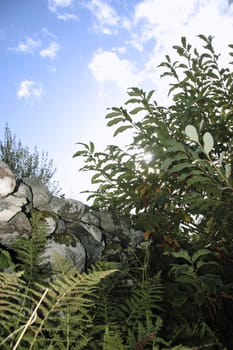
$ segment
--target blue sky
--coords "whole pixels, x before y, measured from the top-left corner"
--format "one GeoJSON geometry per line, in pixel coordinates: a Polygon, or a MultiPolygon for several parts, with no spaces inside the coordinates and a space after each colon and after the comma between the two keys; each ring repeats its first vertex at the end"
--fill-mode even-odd
{"type": "MultiPolygon", "coordinates": [[[[78,149],[76,142],[87,142],[91,140],[102,150],[107,144],[118,141],[112,139],[112,129],[106,127],[105,115],[107,107],[120,106],[127,98],[126,91],[129,86],[137,86],[147,90],[156,89],[155,98],[165,104],[167,91],[167,81],[159,78],[161,72],[157,67],[166,54],[171,54],[171,45],[178,44],[181,36],[185,35],[195,47],[200,44],[196,36],[201,33],[215,36],[215,46],[222,54],[222,61],[226,64],[227,45],[233,42],[233,4],[228,0],[72,0],[0,0],[0,134],[2,138],[6,122],[22,143],[32,149],[36,144],[40,152],[45,149],[53,160],[57,171],[56,175],[66,196],[85,201],[85,196],[78,194],[83,190],[92,188],[89,182],[91,175],[79,173],[80,161],[71,157],[78,149]]],[[[121,136],[118,143],[129,142],[121,136]]]]}

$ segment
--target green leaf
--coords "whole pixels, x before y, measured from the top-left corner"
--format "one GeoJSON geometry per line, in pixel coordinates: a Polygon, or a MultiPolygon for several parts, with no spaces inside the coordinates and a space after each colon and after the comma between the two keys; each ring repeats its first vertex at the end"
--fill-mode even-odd
{"type": "Polygon", "coordinates": [[[161,170],[166,170],[175,162],[182,160],[187,159],[187,155],[183,153],[179,153],[173,158],[166,158],[162,163],[160,167],[161,170]]]}
{"type": "Polygon", "coordinates": [[[172,252],[172,256],[176,258],[182,258],[190,263],[192,263],[192,260],[190,256],[187,251],[182,249],[183,250],[181,250],[177,252],[172,252]]]}
{"type": "Polygon", "coordinates": [[[122,126],[117,129],[116,130],[113,135],[114,137],[120,133],[121,133],[128,129],[132,128],[132,126],[130,125],[125,125],[127,126],[122,126]]]}
{"type": "Polygon", "coordinates": [[[105,172],[110,169],[113,170],[114,166],[114,164],[112,163],[108,164],[103,168],[104,173],[105,172]]]}
{"type": "Polygon", "coordinates": [[[95,147],[94,143],[90,141],[90,152],[93,153],[95,149],[95,147]]]}
{"type": "Polygon", "coordinates": [[[193,178],[194,174],[196,176],[203,175],[201,174],[203,173],[198,170],[192,170],[191,174],[190,172],[185,172],[181,174],[177,180],[179,182],[186,181],[188,177],[189,179],[191,175],[193,178]]]}
{"type": "Polygon", "coordinates": [[[212,78],[217,79],[219,78],[217,74],[213,73],[213,71],[209,70],[208,72],[208,76],[212,78]]]}
{"type": "Polygon", "coordinates": [[[171,147],[170,146],[167,150],[167,152],[171,153],[169,152],[174,152],[181,151],[186,153],[186,151],[184,145],[180,142],[176,141],[175,139],[171,139],[170,141],[169,139],[169,143],[171,147]]]}
{"type": "Polygon", "coordinates": [[[199,38],[207,43],[209,43],[209,42],[208,38],[204,35],[203,34],[199,34],[198,36],[199,38]]]}
{"type": "Polygon", "coordinates": [[[89,150],[89,145],[81,142],[77,142],[76,144],[79,144],[83,146],[88,150],[89,150]]]}
{"type": "Polygon", "coordinates": [[[166,58],[169,63],[171,62],[170,56],[169,55],[165,55],[166,58]]]}
{"type": "Polygon", "coordinates": [[[94,184],[98,183],[102,183],[105,181],[103,179],[99,179],[100,175],[101,176],[103,175],[100,173],[98,173],[94,175],[91,179],[91,183],[94,184]]]}
{"type": "Polygon", "coordinates": [[[105,117],[107,119],[121,115],[122,115],[122,112],[119,108],[119,111],[112,112],[107,114],[105,117]]]}
{"type": "Polygon", "coordinates": [[[141,103],[141,100],[136,98],[132,98],[128,100],[125,102],[125,105],[132,103],[141,103]]]}
{"type": "Polygon", "coordinates": [[[213,261],[198,261],[196,265],[196,269],[198,270],[202,268],[202,267],[206,267],[204,268],[214,266],[215,268],[219,267],[219,264],[217,262],[213,261]]]}
{"type": "Polygon", "coordinates": [[[72,156],[73,158],[75,157],[84,156],[82,155],[87,155],[87,151],[78,151],[72,156]]]}
{"type": "Polygon", "coordinates": [[[0,249],[0,271],[5,268],[7,268],[11,266],[12,268],[13,266],[13,265],[11,257],[8,251],[2,250],[4,249],[0,249]]]}
{"type": "Polygon", "coordinates": [[[199,288],[199,281],[192,276],[186,275],[181,275],[176,277],[176,282],[179,282],[183,284],[184,286],[184,284],[188,284],[194,287],[195,288],[199,288]]]}
{"type": "Polygon", "coordinates": [[[174,45],[173,48],[174,49],[176,50],[178,54],[182,56],[184,53],[184,48],[180,46],[176,45],[174,45]]]}
{"type": "Polygon", "coordinates": [[[214,146],[214,140],[212,136],[209,132],[207,132],[203,135],[204,149],[205,153],[208,155],[213,148],[214,146]]]}
{"type": "Polygon", "coordinates": [[[137,107],[135,108],[129,112],[130,114],[134,115],[141,111],[145,110],[145,108],[143,107],[137,107]]]}
{"type": "Polygon", "coordinates": [[[197,262],[195,261],[197,260],[201,257],[208,255],[211,253],[208,249],[201,249],[199,250],[195,253],[193,254],[192,259],[193,262],[197,262]]]}
{"type": "Polygon", "coordinates": [[[198,133],[197,132],[196,128],[192,125],[187,125],[185,129],[185,133],[191,140],[196,142],[199,143],[198,133]]]}
{"type": "Polygon", "coordinates": [[[163,161],[160,167],[160,170],[166,170],[170,167],[172,163],[174,163],[173,159],[169,158],[168,158],[164,161],[163,161]]]}
{"type": "Polygon", "coordinates": [[[207,290],[211,292],[211,294],[216,294],[220,286],[221,287],[223,284],[221,278],[219,275],[208,273],[210,274],[205,274],[205,275],[200,277],[202,281],[205,285],[207,289],[207,290]]]}
{"type": "Polygon", "coordinates": [[[179,164],[178,164],[172,167],[169,171],[171,173],[178,172],[187,168],[191,168],[195,166],[191,163],[181,163],[179,164]]]}
{"type": "Polygon", "coordinates": [[[196,184],[197,182],[197,184],[201,183],[205,183],[210,181],[210,178],[209,178],[205,176],[201,175],[202,176],[193,176],[189,179],[187,180],[187,184],[190,185],[196,184]]]}
{"type": "Polygon", "coordinates": [[[185,49],[186,47],[186,37],[182,36],[181,39],[182,44],[185,49]]]}
{"type": "Polygon", "coordinates": [[[107,125],[107,126],[111,126],[116,124],[124,120],[123,119],[122,117],[118,117],[118,118],[113,119],[108,122],[107,125]]]}
{"type": "Polygon", "coordinates": [[[138,88],[132,87],[127,90],[127,94],[130,96],[141,96],[141,95],[143,92],[144,91],[138,88]]]}
{"type": "Polygon", "coordinates": [[[149,91],[146,97],[147,102],[149,102],[151,98],[155,91],[156,90],[153,90],[149,91]]]}
{"type": "Polygon", "coordinates": [[[161,79],[163,77],[169,76],[173,76],[173,73],[169,72],[165,72],[160,75],[161,79]]]}

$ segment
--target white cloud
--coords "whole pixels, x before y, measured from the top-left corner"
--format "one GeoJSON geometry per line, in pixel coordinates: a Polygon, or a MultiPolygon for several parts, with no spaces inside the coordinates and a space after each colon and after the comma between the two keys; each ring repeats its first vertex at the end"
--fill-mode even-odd
{"type": "Polygon", "coordinates": [[[65,13],[61,14],[57,14],[57,18],[60,20],[66,21],[69,20],[77,20],[78,18],[75,14],[71,13],[65,13]]]}
{"type": "MultiPolygon", "coordinates": [[[[137,85],[143,88],[156,90],[155,98],[163,104],[167,103],[168,79],[161,79],[160,74],[164,71],[156,67],[163,61],[166,54],[169,54],[172,58],[177,57],[175,52],[172,48],[172,46],[180,43],[181,36],[186,36],[188,41],[195,47],[199,48],[204,44],[197,38],[197,34],[214,35],[214,45],[216,52],[222,54],[220,61],[226,64],[229,59],[224,58],[227,51],[227,45],[233,41],[232,37],[233,27],[233,5],[229,5],[228,0],[178,0],[174,1],[168,0],[142,0],[135,6],[135,10],[128,19],[128,26],[123,27],[128,31],[128,37],[125,41],[124,46],[119,46],[119,51],[115,46],[110,50],[99,50],[95,53],[89,66],[96,80],[101,83],[100,88],[107,87],[104,83],[111,82],[115,82],[118,88],[125,89],[130,86],[137,85]],[[135,55],[135,51],[130,50],[130,46],[138,50],[137,57],[137,67],[134,62],[135,58],[130,53],[135,55]]],[[[97,11],[93,4],[103,4],[103,1],[95,0],[89,1],[96,13],[96,18],[98,18],[97,11]]],[[[123,18],[117,20],[118,25],[123,18]]]]}
{"type": "MultiPolygon", "coordinates": [[[[28,36],[27,36],[25,40],[20,42],[15,48],[11,48],[9,49],[15,51],[20,52],[26,54],[32,54],[30,55],[38,54],[42,57],[44,58],[46,57],[52,59],[52,60],[56,58],[57,54],[60,49],[60,45],[54,40],[49,43],[48,46],[43,48],[44,45],[43,45],[42,41],[38,39],[36,40],[28,36]]],[[[42,28],[41,32],[42,32],[43,36],[50,37],[55,37],[52,33],[48,32],[46,28],[42,28]]]]}
{"type": "Polygon", "coordinates": [[[73,1],[71,0],[49,0],[48,2],[48,6],[51,11],[56,12],[57,10],[66,8],[71,6],[73,1]]]}
{"type": "Polygon", "coordinates": [[[113,7],[112,7],[104,1],[102,0],[92,0],[85,4],[85,5],[92,13],[95,17],[97,21],[95,24],[95,28],[97,32],[100,32],[104,34],[112,34],[113,32],[113,28],[115,28],[116,27],[118,23],[120,18],[117,14],[113,7]]]}
{"type": "Polygon", "coordinates": [[[118,56],[116,52],[98,50],[94,55],[92,61],[89,66],[95,78],[99,82],[104,82],[108,81],[116,83],[119,88],[125,89],[133,85],[137,85],[141,80],[141,74],[138,74],[135,69],[134,64],[128,60],[122,59],[118,56]]]}
{"type": "Polygon", "coordinates": [[[52,59],[52,60],[55,59],[60,48],[60,46],[56,43],[58,42],[52,41],[47,48],[42,49],[40,52],[40,56],[44,58],[46,57],[52,59]]]}
{"type": "Polygon", "coordinates": [[[78,17],[73,13],[63,12],[68,9],[71,10],[71,9],[73,5],[73,0],[49,0],[48,3],[48,7],[51,12],[55,13],[58,19],[61,20],[65,21],[70,20],[77,20],[78,17]]]}
{"type": "Polygon", "coordinates": [[[112,48],[112,51],[114,51],[120,54],[122,54],[126,53],[126,47],[124,46],[120,47],[116,47],[112,48]]]}
{"type": "Polygon", "coordinates": [[[161,1],[157,0],[143,0],[135,7],[134,21],[136,29],[132,35],[132,42],[134,46],[142,49],[144,44],[153,39],[155,42],[155,53],[164,52],[173,45],[177,43],[182,35],[186,36],[197,43],[196,36],[201,33],[207,35],[214,35],[218,41],[227,42],[231,41],[233,25],[232,14],[233,16],[233,9],[228,6],[228,0],[214,0],[210,1],[206,0],[178,0],[174,1],[166,0],[161,1]]]}
{"type": "Polygon", "coordinates": [[[173,1],[165,0],[162,2],[159,0],[144,0],[139,3],[136,7],[135,14],[135,20],[138,21],[144,18],[148,23],[155,24],[159,26],[164,29],[173,28],[178,24],[182,23],[187,24],[187,22],[190,17],[196,10],[200,1],[195,1],[179,0],[173,1]]]}
{"type": "Polygon", "coordinates": [[[24,99],[27,101],[39,101],[41,98],[45,93],[40,82],[36,82],[29,80],[24,80],[19,83],[17,91],[17,96],[19,100],[24,99]]]}
{"type": "Polygon", "coordinates": [[[144,78],[143,82],[151,82],[151,87],[156,89],[156,95],[163,103],[166,99],[166,94],[168,90],[168,79],[160,79],[161,69],[157,68],[158,64],[164,61],[165,54],[169,54],[173,59],[175,56],[175,52],[172,48],[172,46],[180,43],[181,36],[186,36],[188,41],[195,47],[200,48],[203,44],[197,36],[199,34],[210,35],[214,35],[214,46],[217,53],[221,53],[220,62],[226,65],[229,60],[226,56],[227,50],[227,45],[233,41],[232,37],[233,27],[233,6],[228,4],[228,0],[178,0],[174,1],[168,0],[142,0],[136,5],[132,20],[132,25],[129,30],[129,39],[126,40],[125,44],[130,44],[139,51],[140,58],[143,65],[141,70],[144,78]],[[150,52],[147,45],[150,45],[150,52]]]}
{"type": "Polygon", "coordinates": [[[227,0],[215,0],[211,1],[201,0],[199,1],[192,1],[194,10],[188,18],[187,23],[179,22],[175,29],[169,26],[166,28],[164,23],[160,26],[160,30],[157,34],[157,44],[155,45],[153,54],[151,57],[151,64],[153,61],[157,64],[159,59],[161,60],[163,54],[164,58],[165,53],[171,51],[172,45],[179,43],[181,35],[186,36],[193,46],[200,47],[200,41],[197,37],[198,34],[211,35],[215,36],[214,43],[217,52],[226,53],[227,46],[232,40],[233,21],[232,16],[233,13],[227,12],[227,0]]]}
{"type": "Polygon", "coordinates": [[[11,49],[18,52],[21,52],[27,54],[34,54],[36,51],[41,45],[41,41],[37,39],[38,40],[35,40],[32,38],[28,36],[27,36],[25,40],[20,42],[17,46],[18,47],[11,49]]]}

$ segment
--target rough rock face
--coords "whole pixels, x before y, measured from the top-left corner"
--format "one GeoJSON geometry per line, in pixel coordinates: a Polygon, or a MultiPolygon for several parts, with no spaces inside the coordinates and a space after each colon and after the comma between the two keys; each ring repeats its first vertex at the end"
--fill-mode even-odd
{"type": "Polygon", "coordinates": [[[116,224],[110,214],[106,212],[97,212],[81,202],[73,199],[63,199],[52,195],[39,179],[35,178],[25,178],[16,183],[15,176],[6,164],[0,161],[0,244],[9,248],[18,236],[22,236],[30,239],[32,232],[32,219],[38,214],[46,229],[46,235],[48,238],[46,250],[44,254],[49,264],[54,265],[60,255],[63,259],[69,259],[80,271],[84,271],[86,267],[95,262],[105,253],[109,260],[114,260],[115,256],[119,255],[116,250],[120,247],[134,247],[143,240],[143,232],[132,229],[127,223],[122,220],[116,224]]]}
{"type": "Polygon", "coordinates": [[[14,191],[16,184],[16,180],[14,175],[10,169],[7,165],[7,164],[2,161],[0,161],[0,198],[3,198],[14,191]]]}

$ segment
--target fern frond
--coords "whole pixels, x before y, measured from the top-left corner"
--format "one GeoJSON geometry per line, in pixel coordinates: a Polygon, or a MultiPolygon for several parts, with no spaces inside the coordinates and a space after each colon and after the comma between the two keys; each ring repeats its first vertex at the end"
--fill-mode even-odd
{"type": "Polygon", "coordinates": [[[125,313],[125,328],[123,333],[126,337],[127,334],[127,343],[129,344],[129,348],[132,349],[141,342],[146,344],[149,342],[150,344],[154,342],[162,326],[162,320],[159,315],[159,311],[161,311],[161,306],[163,289],[160,277],[160,272],[154,276],[141,282],[139,281],[133,288],[131,297],[126,301],[125,305],[122,305],[122,309],[125,313]]]}
{"type": "Polygon", "coordinates": [[[53,265],[52,270],[53,274],[57,275],[58,276],[64,276],[67,274],[71,274],[73,270],[73,273],[76,273],[77,269],[74,265],[73,262],[59,253],[55,251],[52,253],[52,257],[53,265]]]}
{"type": "Polygon", "coordinates": [[[29,310],[25,308],[24,313],[22,313],[22,293],[25,289],[25,283],[22,279],[23,272],[12,273],[8,273],[2,272],[0,275],[0,343],[1,349],[4,349],[3,345],[5,342],[6,335],[8,335],[13,332],[21,326],[26,320],[27,314],[29,310]]]}
{"type": "Polygon", "coordinates": [[[32,235],[30,239],[22,237],[18,237],[15,241],[12,248],[16,254],[16,258],[18,262],[19,268],[24,271],[23,277],[27,283],[28,287],[33,282],[43,282],[48,275],[48,272],[45,273],[45,258],[43,255],[47,243],[46,230],[44,223],[41,220],[40,215],[38,215],[31,220],[33,229],[32,231],[32,235]]]}
{"type": "Polygon", "coordinates": [[[152,314],[157,310],[161,310],[161,305],[163,289],[160,277],[160,272],[149,279],[142,282],[139,281],[133,288],[131,297],[126,304],[124,308],[126,310],[130,310],[128,319],[127,320],[132,326],[134,322],[137,323],[137,321],[145,318],[147,312],[152,314]]]}
{"type": "Polygon", "coordinates": [[[67,349],[69,343],[69,348],[82,349],[90,340],[88,330],[92,325],[92,320],[89,314],[90,309],[93,305],[92,295],[95,291],[99,282],[104,278],[115,272],[117,270],[109,270],[84,274],[74,273],[58,277],[54,282],[50,283],[50,287],[38,311],[38,316],[35,321],[28,329],[23,339],[23,343],[27,345],[27,349],[67,349]]]}
{"type": "Polygon", "coordinates": [[[115,266],[119,267],[117,271],[114,275],[109,275],[98,288],[97,292],[95,293],[93,301],[95,306],[92,310],[92,315],[94,326],[90,329],[93,340],[88,344],[88,348],[84,348],[87,350],[97,350],[105,346],[105,340],[108,334],[112,337],[116,337],[119,339],[124,340],[122,333],[122,324],[125,316],[120,307],[126,301],[130,294],[130,290],[132,287],[128,282],[129,277],[125,271],[122,271],[122,266],[118,263],[107,262],[106,264],[101,262],[94,266],[94,269],[100,269],[115,266]],[[108,326],[108,333],[106,333],[106,326],[108,326]]]}
{"type": "Polygon", "coordinates": [[[1,314],[0,322],[1,324],[2,319],[9,319],[10,316],[17,314],[17,307],[19,307],[21,301],[20,299],[21,297],[20,288],[24,288],[24,282],[19,278],[22,276],[22,272],[14,273],[7,273],[3,272],[1,273],[0,274],[0,316],[1,314]]]}
{"type": "Polygon", "coordinates": [[[110,330],[108,325],[106,325],[103,339],[103,350],[127,350],[127,348],[122,344],[121,335],[116,332],[114,332],[110,330]]]}

